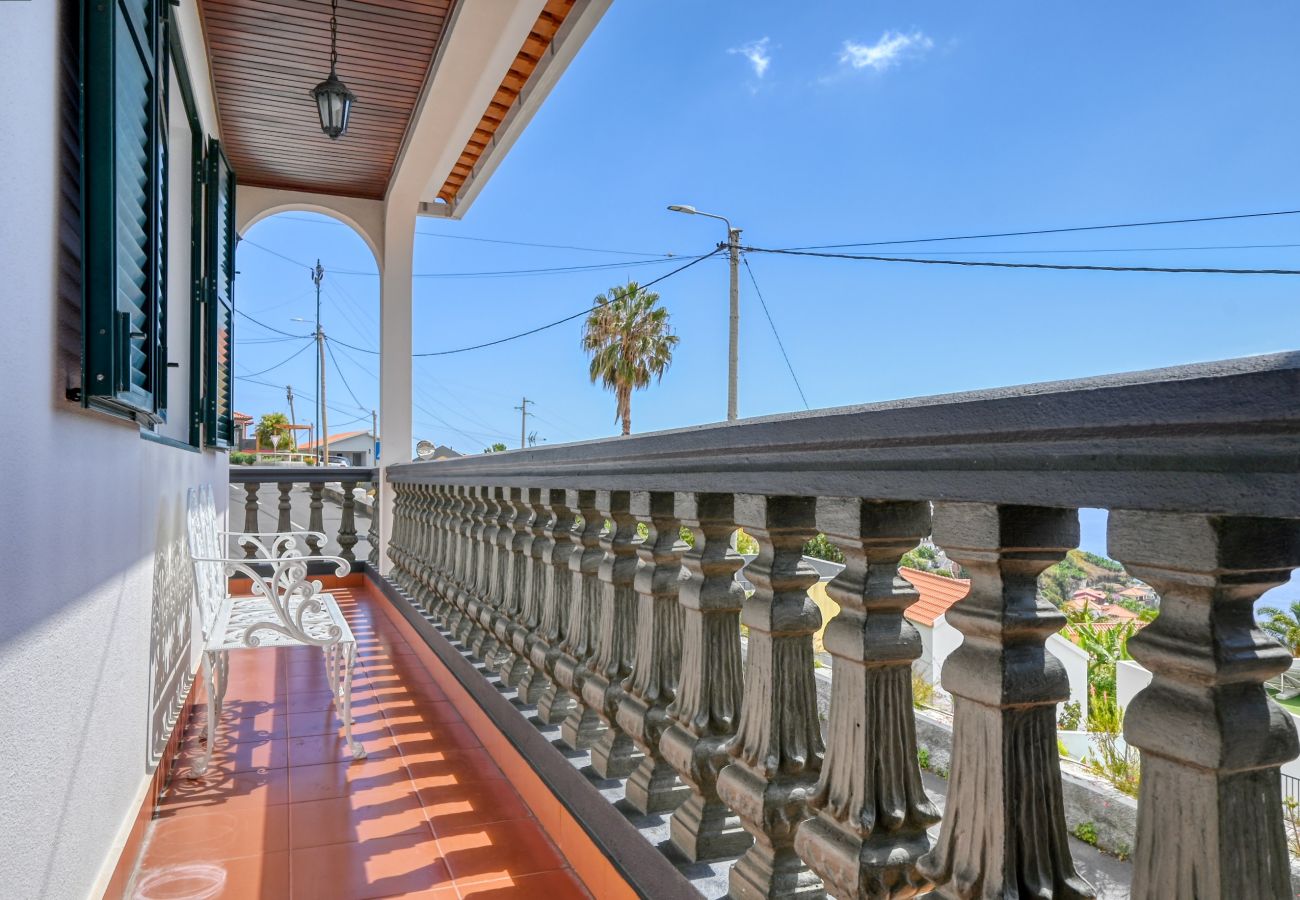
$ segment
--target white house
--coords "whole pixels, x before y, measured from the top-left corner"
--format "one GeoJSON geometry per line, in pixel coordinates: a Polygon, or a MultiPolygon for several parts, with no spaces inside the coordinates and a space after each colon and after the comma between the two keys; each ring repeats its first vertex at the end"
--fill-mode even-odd
{"type": "MultiPolygon", "coordinates": [[[[330,436],[328,440],[328,453],[330,457],[343,457],[349,465],[371,467],[375,465],[375,434],[366,430],[344,432],[330,436]]],[[[312,454],[317,452],[318,442],[308,441],[298,447],[299,452],[312,454]]]]}

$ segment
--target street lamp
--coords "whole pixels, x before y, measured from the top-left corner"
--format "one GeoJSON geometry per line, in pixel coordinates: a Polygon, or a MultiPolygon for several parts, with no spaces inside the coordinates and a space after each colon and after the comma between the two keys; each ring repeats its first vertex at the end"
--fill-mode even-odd
{"type": "Polygon", "coordinates": [[[741,229],[734,228],[726,217],[701,211],[692,206],[674,204],[667,207],[669,211],[693,215],[698,215],[723,221],[727,227],[730,271],[730,305],[728,383],[728,406],[727,419],[732,422],[738,418],[738,359],[739,303],[738,272],[740,239],[741,229]]]}

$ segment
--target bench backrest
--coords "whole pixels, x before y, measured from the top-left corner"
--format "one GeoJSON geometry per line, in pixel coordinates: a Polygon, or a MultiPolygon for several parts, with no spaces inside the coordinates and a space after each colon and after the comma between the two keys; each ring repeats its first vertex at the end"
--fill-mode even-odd
{"type": "Polygon", "coordinates": [[[201,561],[202,557],[211,560],[227,556],[220,542],[215,504],[211,486],[206,484],[196,488],[189,488],[187,495],[187,532],[189,549],[192,560],[202,635],[205,640],[209,637],[218,610],[226,594],[226,576],[224,563],[201,561]]]}

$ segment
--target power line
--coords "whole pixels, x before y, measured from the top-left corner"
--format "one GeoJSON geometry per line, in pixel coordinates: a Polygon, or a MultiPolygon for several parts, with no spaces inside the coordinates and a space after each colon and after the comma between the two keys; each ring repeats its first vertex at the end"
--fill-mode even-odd
{"type": "Polygon", "coordinates": [[[1098,225],[1066,227],[994,233],[958,235],[939,237],[802,246],[784,249],[793,250],[813,250],[881,246],[992,238],[1040,235],[1183,224],[1296,215],[1300,213],[1298,209],[1266,212],[1133,222],[1098,225]]]}
{"type": "Polygon", "coordinates": [[[339,376],[352,399],[359,409],[364,407],[360,400],[356,397],[355,393],[351,388],[341,367],[338,363],[331,345],[333,341],[326,336],[326,349],[338,372],[339,376]]]}
{"type": "Polygon", "coordinates": [[[743,261],[763,310],[768,321],[796,388],[806,409],[811,409],[786,351],[782,340],[769,311],[748,260],[745,256],[743,261]]]}
{"type": "Polygon", "coordinates": [[[1180,246],[1164,247],[1113,248],[1059,249],[980,250],[964,251],[948,250],[921,252],[912,252],[916,256],[958,256],[981,255],[1041,255],[1061,253],[1066,254],[1125,253],[1169,252],[1293,248],[1300,247],[1298,243],[1280,243],[1276,244],[1180,246]]]}
{"type": "Polygon", "coordinates": [[[260,371],[251,373],[241,376],[247,378],[259,376],[279,368],[286,364],[306,350],[310,348],[311,344],[305,344],[288,357],[278,363],[260,371]]]}
{"type": "Polygon", "coordinates": [[[1193,268],[1189,267],[1098,266],[1094,265],[1002,262],[996,261],[914,258],[819,252],[789,249],[767,249],[742,246],[741,251],[812,257],[915,264],[1052,270],[1165,273],[1196,274],[1257,275],[1300,275],[1300,270],[1284,269],[1193,268]]]}
{"type": "MultiPolygon", "coordinates": [[[[680,254],[621,250],[540,243],[472,236],[444,234],[417,230],[416,234],[424,236],[446,239],[529,247],[636,256],[651,256],[672,257],[680,254]]],[[[284,214],[281,218],[317,224],[351,227],[345,223],[331,219],[314,219],[284,214]]]]}
{"type": "Polygon", "coordinates": [[[290,333],[266,324],[255,318],[238,307],[235,307],[235,312],[257,325],[272,332],[292,338],[314,338],[313,334],[305,335],[290,333]]]}
{"type": "MultiPolygon", "coordinates": [[[[283,391],[286,386],[283,385],[262,381],[252,377],[235,374],[233,378],[265,387],[272,388],[278,391],[283,391]]],[[[353,410],[337,407],[332,404],[326,403],[327,408],[344,415],[351,415],[353,410]]],[[[317,398],[298,391],[294,396],[311,402],[315,402],[317,398]]],[[[370,415],[370,410],[364,410],[366,417],[370,415]]],[[[361,406],[356,409],[363,409],[361,406]]]]}
{"type": "MultiPolygon", "coordinates": [[[[526,331],[491,341],[469,346],[449,350],[414,353],[411,355],[416,358],[445,356],[498,345],[540,332],[581,317],[601,307],[597,304],[577,313],[526,331]]],[[[684,265],[639,286],[643,290],[687,269],[702,261],[718,254],[724,248],[720,247],[708,253],[697,257],[684,265]]],[[[339,341],[340,345],[361,352],[378,355],[379,351],[355,346],[339,341]]]]}

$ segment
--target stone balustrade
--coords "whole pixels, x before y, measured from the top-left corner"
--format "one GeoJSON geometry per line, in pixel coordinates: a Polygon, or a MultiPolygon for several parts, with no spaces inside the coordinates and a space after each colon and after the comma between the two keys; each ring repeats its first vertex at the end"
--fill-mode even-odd
{"type": "MultiPolygon", "coordinates": [[[[238,496],[232,492],[229,523],[229,531],[258,532],[309,531],[326,534],[326,542],[322,545],[316,538],[308,539],[307,546],[312,555],[331,554],[356,563],[356,545],[365,540],[370,565],[377,565],[377,540],[369,540],[375,527],[371,504],[362,502],[355,489],[369,489],[378,482],[378,470],[363,467],[267,466],[230,466],[229,483],[237,487],[238,496]],[[358,516],[366,523],[367,531],[358,534],[358,516]]],[[[252,547],[240,547],[232,537],[231,553],[252,559],[256,554],[252,547]]]]}
{"type": "Polygon", "coordinates": [[[452,460],[396,465],[385,471],[396,498],[390,580],[519,692],[518,704],[571,747],[589,749],[597,773],[621,780],[631,808],[667,816],[673,852],[691,861],[729,860],[731,897],[908,898],[934,890],[947,897],[1083,898],[1094,894],[1071,860],[1063,808],[1055,706],[1068,697],[1065,670],[1045,645],[1065,619],[1036,595],[1037,576],[1079,543],[1078,509],[1109,510],[1109,553],[1160,593],[1162,613],[1128,645],[1154,678],[1128,709],[1124,734],[1142,755],[1132,897],[1277,898],[1291,893],[1278,768],[1299,752],[1292,719],[1268,699],[1262,683],[1287,667],[1290,656],[1255,627],[1252,604],[1300,565],[1300,355],[1281,355],[1144,373],[842,409],[452,460]],[[947,614],[964,641],[943,667],[943,687],[955,698],[951,775],[942,819],[922,786],[912,709],[911,664],[921,654],[920,637],[902,613],[918,595],[896,572],[900,557],[927,536],[970,572],[971,592],[947,614]],[[818,721],[812,636],[821,623],[801,547],[820,532],[843,551],[847,566],[827,587],[840,609],[824,633],[833,673],[829,717],[818,721]],[[734,576],[742,564],[730,541],[740,527],[757,542],[760,553],[745,571],[754,592],[747,598],[734,576]]]}

